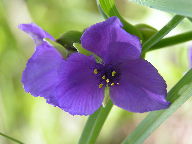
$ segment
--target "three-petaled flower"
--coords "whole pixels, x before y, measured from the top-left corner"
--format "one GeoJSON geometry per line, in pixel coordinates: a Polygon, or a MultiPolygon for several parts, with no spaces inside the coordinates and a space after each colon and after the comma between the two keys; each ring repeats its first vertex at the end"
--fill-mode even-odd
{"type": "Polygon", "coordinates": [[[163,109],[167,108],[170,103],[166,99],[166,84],[163,78],[159,74],[157,70],[148,62],[145,60],[140,58],[141,50],[140,40],[135,36],[131,35],[121,28],[123,26],[117,17],[112,17],[105,21],[94,25],[86,29],[81,38],[81,43],[84,48],[94,53],[102,59],[102,63],[97,63],[94,56],[88,56],[78,53],[73,53],[65,60],[60,53],[50,44],[43,38],[48,38],[54,41],[54,38],[35,24],[21,24],[19,28],[31,35],[36,44],[36,50],[32,57],[28,61],[26,68],[23,73],[22,81],[24,85],[24,89],[29,92],[34,96],[40,96],[45,98],[47,102],[64,110],[73,115],[89,115],[95,112],[102,104],[104,97],[104,90],[106,86],[110,88],[110,98],[114,104],[126,110],[133,112],[144,112],[163,109]]]}

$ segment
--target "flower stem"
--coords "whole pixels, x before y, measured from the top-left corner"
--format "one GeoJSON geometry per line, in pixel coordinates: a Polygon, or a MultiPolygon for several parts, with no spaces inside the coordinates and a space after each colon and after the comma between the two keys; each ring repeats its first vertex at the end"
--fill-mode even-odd
{"type": "Polygon", "coordinates": [[[169,46],[175,45],[181,43],[186,42],[190,40],[192,40],[192,31],[190,31],[188,32],[182,33],[177,35],[166,38],[165,38],[161,40],[148,50],[151,50],[149,51],[158,49],[163,48],[169,46]]]}
{"type": "Polygon", "coordinates": [[[167,25],[166,25],[159,31],[150,38],[143,44],[143,48],[142,55],[144,54],[153,46],[158,42],[173,29],[184,19],[184,16],[177,15],[175,16],[169,21],[167,25]]]}
{"type": "Polygon", "coordinates": [[[91,144],[95,143],[96,140],[106,119],[113,105],[111,101],[111,99],[105,107],[102,107],[93,114],[94,115],[89,116],[88,120],[87,121],[81,136],[79,141],[78,144],[91,144]]]}
{"type": "Polygon", "coordinates": [[[0,132],[0,135],[15,142],[19,144],[24,144],[24,143],[16,139],[6,135],[0,132]]]}

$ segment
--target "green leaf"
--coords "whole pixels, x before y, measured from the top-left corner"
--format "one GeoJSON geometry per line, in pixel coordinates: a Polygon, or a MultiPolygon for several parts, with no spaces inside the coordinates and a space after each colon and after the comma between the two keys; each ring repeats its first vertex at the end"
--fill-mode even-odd
{"type": "Polygon", "coordinates": [[[100,13],[105,17],[103,18],[108,18],[113,16],[117,16],[123,24],[123,28],[128,32],[132,34],[137,36],[142,39],[142,35],[137,28],[136,28],[125,20],[119,13],[115,5],[115,1],[113,0],[97,0],[98,9],[102,12],[100,13]]]}
{"type": "Polygon", "coordinates": [[[148,50],[151,50],[149,51],[158,49],[163,48],[169,46],[175,45],[181,43],[186,42],[192,40],[192,31],[188,31],[190,32],[185,32],[180,34],[165,38],[161,40],[157,43],[151,48],[148,50]]]}
{"type": "Polygon", "coordinates": [[[67,58],[69,54],[69,53],[65,47],[64,47],[60,44],[47,38],[44,39],[49,42],[53,47],[57,49],[64,58],[67,58]]]}
{"type": "Polygon", "coordinates": [[[82,34],[82,32],[76,31],[69,31],[67,32],[66,32],[57,39],[56,42],[60,43],[61,45],[65,47],[68,51],[72,51],[73,52],[77,50],[73,47],[73,43],[80,43],[80,39],[82,34]]]}
{"type": "Polygon", "coordinates": [[[173,29],[185,18],[182,16],[177,15],[173,17],[161,30],[156,33],[143,44],[142,51],[142,55],[146,55],[144,54],[153,46],[158,42],[173,29]]]}
{"type": "Polygon", "coordinates": [[[142,5],[161,10],[168,12],[174,13],[176,14],[185,16],[192,17],[192,0],[130,0],[132,1],[142,5]]]}
{"type": "Polygon", "coordinates": [[[74,43],[73,45],[77,50],[79,53],[89,56],[92,55],[94,56],[97,62],[97,63],[101,63],[102,61],[102,59],[100,57],[93,53],[83,48],[81,44],[79,43],[74,43]]]}
{"type": "Polygon", "coordinates": [[[78,52],[87,56],[93,55],[93,53],[83,48],[80,43],[75,43],[72,45],[76,48],[78,52]]]}
{"type": "Polygon", "coordinates": [[[122,144],[139,144],[143,143],[146,138],[149,137],[152,132],[157,128],[170,116],[183,104],[192,96],[192,69],[190,70],[189,70],[179,82],[172,88],[168,94],[167,99],[169,101],[172,103],[169,108],[164,110],[151,112],[148,115],[137,127],[123,142],[122,144]]]}
{"type": "Polygon", "coordinates": [[[24,144],[24,143],[12,137],[6,135],[0,132],[0,135],[10,140],[15,142],[16,143],[20,144],[24,144]]]}
{"type": "Polygon", "coordinates": [[[106,119],[113,105],[111,101],[111,99],[105,107],[102,107],[93,114],[94,115],[89,116],[88,120],[87,120],[86,124],[82,133],[79,141],[78,144],[93,144],[95,143],[97,138],[106,119]]]}
{"type": "Polygon", "coordinates": [[[144,24],[138,24],[134,26],[142,33],[143,37],[143,42],[147,40],[153,35],[158,32],[156,29],[148,25],[144,24]]]}

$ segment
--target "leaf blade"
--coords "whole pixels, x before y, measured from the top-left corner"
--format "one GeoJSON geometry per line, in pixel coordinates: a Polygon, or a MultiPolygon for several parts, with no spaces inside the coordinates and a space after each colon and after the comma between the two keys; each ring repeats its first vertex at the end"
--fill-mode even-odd
{"type": "Polygon", "coordinates": [[[15,142],[16,143],[20,144],[24,144],[24,143],[14,138],[4,134],[0,132],[0,135],[10,140],[15,142]]]}
{"type": "Polygon", "coordinates": [[[111,110],[113,105],[111,99],[105,107],[102,107],[92,115],[90,116],[89,117],[86,123],[82,133],[79,141],[78,144],[91,144],[95,143],[96,140],[101,130],[102,126],[103,126],[105,121],[108,116],[108,115],[111,110]]]}
{"type": "Polygon", "coordinates": [[[184,18],[184,17],[179,15],[175,15],[163,28],[152,36],[146,41],[145,42],[143,45],[142,51],[142,55],[146,55],[144,54],[153,46],[158,42],[165,36],[180,23],[184,18]]]}
{"type": "Polygon", "coordinates": [[[168,12],[174,13],[180,15],[191,17],[192,17],[192,11],[191,9],[192,5],[192,1],[190,0],[130,0],[137,3],[138,3],[138,4],[146,6],[157,9],[168,12]]]}

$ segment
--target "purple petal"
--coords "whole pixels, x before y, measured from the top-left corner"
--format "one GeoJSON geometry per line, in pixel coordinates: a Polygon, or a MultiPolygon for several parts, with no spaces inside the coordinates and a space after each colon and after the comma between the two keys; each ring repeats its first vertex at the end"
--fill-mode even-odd
{"type": "Polygon", "coordinates": [[[95,24],[87,29],[86,30],[82,36],[81,39],[82,46],[86,49],[93,52],[97,55],[101,57],[106,63],[109,61],[108,59],[111,55],[111,59],[115,59],[118,60],[119,58],[128,59],[136,59],[140,57],[141,49],[141,45],[139,39],[135,36],[131,35],[121,28],[122,26],[121,22],[120,21],[117,17],[112,17],[107,20],[103,22],[95,24]],[[118,53],[117,57],[115,52],[119,52],[118,53]],[[109,55],[110,52],[110,56],[109,55]]]}
{"type": "Polygon", "coordinates": [[[59,71],[61,77],[60,77],[62,81],[57,88],[57,92],[56,99],[57,97],[59,103],[59,107],[73,115],[89,115],[95,112],[101,105],[103,100],[104,94],[104,89],[102,88],[98,88],[98,81],[94,73],[93,72],[95,64],[95,59],[91,56],[87,56],[80,54],[77,53],[73,54],[68,58],[66,62],[63,62],[59,71]]]}
{"type": "Polygon", "coordinates": [[[22,80],[23,85],[24,83],[24,87],[25,91],[30,93],[34,96],[39,96],[43,97],[47,99],[48,103],[55,105],[57,104],[56,100],[54,98],[54,92],[56,87],[59,82],[59,79],[57,71],[60,64],[63,59],[59,52],[54,48],[46,42],[43,42],[42,44],[36,47],[36,50],[32,57],[29,59],[26,67],[23,73],[22,80]]]}
{"type": "Polygon", "coordinates": [[[19,27],[20,29],[27,33],[32,37],[36,44],[36,45],[40,45],[44,40],[42,39],[47,38],[48,38],[54,41],[56,40],[51,36],[51,35],[35,24],[33,23],[29,24],[20,24],[19,27]]]}
{"type": "Polygon", "coordinates": [[[121,74],[120,85],[115,86],[111,88],[111,98],[114,104],[124,109],[134,112],[144,112],[156,110],[164,109],[168,107],[170,103],[166,101],[166,84],[163,78],[159,75],[157,70],[148,62],[144,60],[141,59],[129,61],[120,66],[121,70],[121,74]]]}

